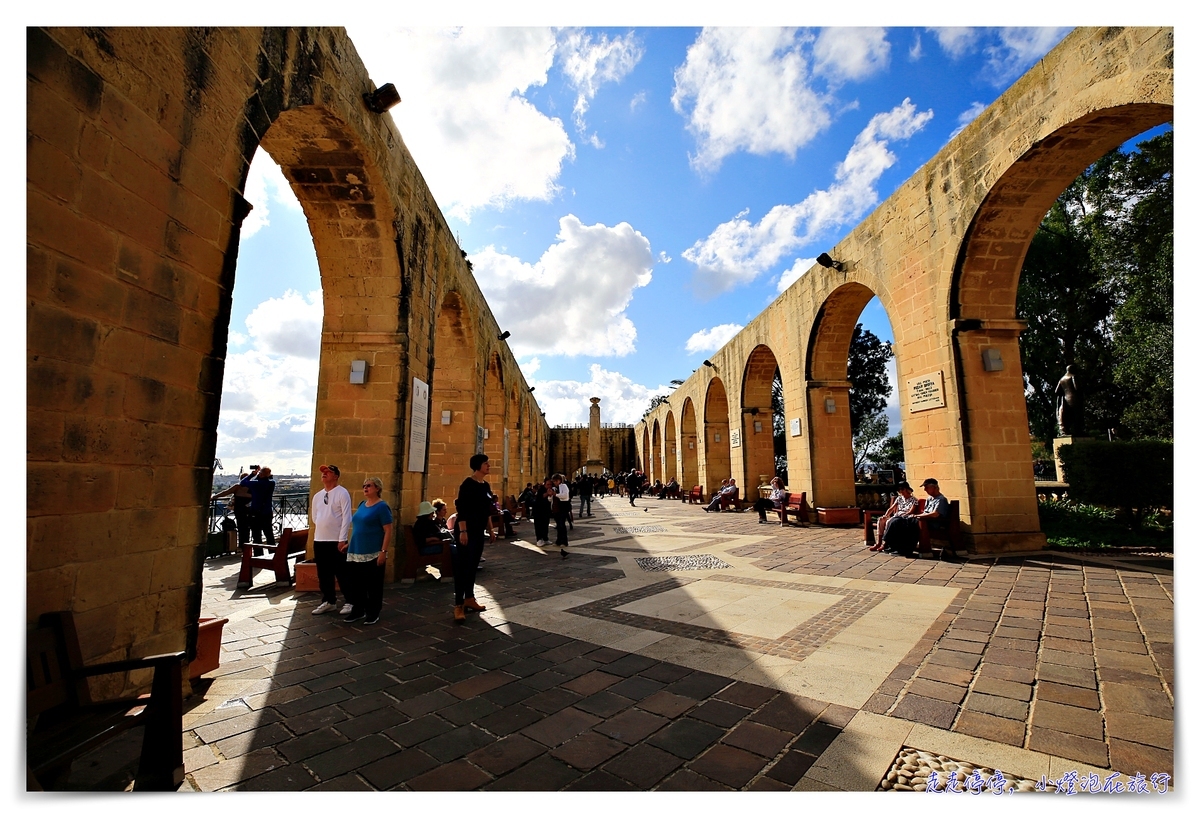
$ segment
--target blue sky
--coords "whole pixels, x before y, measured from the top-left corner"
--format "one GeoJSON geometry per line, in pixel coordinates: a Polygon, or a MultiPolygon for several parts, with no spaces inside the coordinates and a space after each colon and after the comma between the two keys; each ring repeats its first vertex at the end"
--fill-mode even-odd
{"type": "MultiPolygon", "coordinates": [[[[672,378],[685,378],[713,351],[758,313],[819,254],[837,242],[1069,31],[1064,28],[801,28],[401,29],[383,25],[348,29],[374,81],[395,82],[404,101],[390,113],[475,270],[476,277],[551,423],[586,422],[588,396],[599,395],[606,421],[635,421],[672,378]]],[[[270,158],[259,153],[246,195],[254,203],[239,257],[218,451],[228,469],[256,458],[308,470],[320,319],[319,276],[304,218],[270,158]],[[290,334],[274,330],[290,315],[290,334]]],[[[863,324],[885,340],[892,337],[886,314],[876,300],[863,311],[863,324]]],[[[895,397],[889,412],[897,429],[895,397]]]]}

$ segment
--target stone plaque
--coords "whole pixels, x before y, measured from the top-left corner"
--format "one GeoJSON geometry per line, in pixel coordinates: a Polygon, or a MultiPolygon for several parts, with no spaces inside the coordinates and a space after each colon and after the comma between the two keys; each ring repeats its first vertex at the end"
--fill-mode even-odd
{"type": "Polygon", "coordinates": [[[790,420],[790,434],[794,437],[798,437],[802,435],[801,419],[795,418],[790,420]]]}
{"type": "Polygon", "coordinates": [[[942,370],[933,373],[908,379],[906,382],[909,399],[909,413],[914,413],[926,410],[945,407],[945,401],[942,370]]]}
{"type": "Polygon", "coordinates": [[[430,392],[428,384],[417,378],[413,378],[411,417],[407,470],[411,472],[424,472],[425,464],[429,418],[429,408],[430,392]]]}
{"type": "Polygon", "coordinates": [[[741,441],[741,430],[730,430],[730,444],[731,448],[736,448],[740,447],[741,441]]]}

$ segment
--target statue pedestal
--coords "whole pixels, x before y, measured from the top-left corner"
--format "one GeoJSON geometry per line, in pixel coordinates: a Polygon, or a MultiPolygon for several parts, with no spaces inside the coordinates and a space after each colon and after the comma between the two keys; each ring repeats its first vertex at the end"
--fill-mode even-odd
{"type": "Polygon", "coordinates": [[[598,475],[603,472],[604,464],[598,460],[587,460],[584,466],[584,473],[591,475],[598,475]]]}
{"type": "Polygon", "coordinates": [[[1077,441],[1088,439],[1078,436],[1067,436],[1053,439],[1053,450],[1056,472],[1056,478],[1058,482],[1065,482],[1064,471],[1059,452],[1061,447],[1065,445],[1070,445],[1077,441]]]}

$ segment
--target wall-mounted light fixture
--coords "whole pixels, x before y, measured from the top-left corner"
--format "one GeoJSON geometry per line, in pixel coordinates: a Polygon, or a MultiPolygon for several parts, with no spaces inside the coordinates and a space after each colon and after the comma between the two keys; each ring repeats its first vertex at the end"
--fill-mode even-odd
{"type": "Polygon", "coordinates": [[[503,331],[499,336],[498,334],[498,340],[503,341],[507,339],[511,336],[511,332],[507,331],[503,331]]]}
{"type": "Polygon", "coordinates": [[[528,390],[529,394],[530,393],[534,392],[536,387],[534,386],[530,386],[528,390]]]}
{"type": "Polygon", "coordinates": [[[721,442],[721,435],[718,431],[717,433],[714,433],[714,442],[718,442],[717,443],[721,442]]]}
{"type": "Polygon", "coordinates": [[[688,445],[689,450],[694,450],[695,448],[695,443],[694,441],[690,441],[689,440],[688,445]]]}
{"type": "Polygon", "coordinates": [[[367,362],[364,360],[351,360],[350,381],[351,384],[364,384],[367,370],[367,362]]]}
{"type": "Polygon", "coordinates": [[[984,371],[990,372],[1003,370],[1003,361],[1000,349],[990,348],[985,348],[981,350],[983,366],[984,371]]]}
{"type": "Polygon", "coordinates": [[[839,272],[845,271],[845,263],[832,259],[827,253],[823,253],[818,256],[816,260],[819,265],[826,268],[832,268],[839,272]]]}
{"type": "Polygon", "coordinates": [[[703,365],[707,367],[713,368],[715,369],[716,368],[714,364],[709,360],[708,361],[707,359],[703,361],[703,365]]]}
{"type": "Polygon", "coordinates": [[[394,83],[387,83],[371,93],[364,93],[363,98],[366,105],[373,113],[382,114],[402,101],[394,83]]]}
{"type": "Polygon", "coordinates": [[[825,398],[825,410],[827,414],[832,414],[836,413],[837,406],[834,398],[825,398]]]}
{"type": "Polygon", "coordinates": [[[757,420],[755,420],[753,424],[755,434],[761,433],[763,429],[762,422],[757,420]]]}
{"type": "Polygon", "coordinates": [[[450,425],[451,423],[452,414],[451,410],[443,410],[441,414],[441,421],[442,425],[450,425]]]}
{"type": "Polygon", "coordinates": [[[743,414],[758,415],[760,410],[756,407],[751,407],[749,408],[743,408],[742,410],[743,414]]]}

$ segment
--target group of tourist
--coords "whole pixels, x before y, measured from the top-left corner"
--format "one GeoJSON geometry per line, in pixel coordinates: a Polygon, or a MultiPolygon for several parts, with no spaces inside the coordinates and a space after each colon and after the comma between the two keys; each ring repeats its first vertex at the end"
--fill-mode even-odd
{"type": "Polygon", "coordinates": [[[253,537],[253,544],[275,544],[272,507],[275,484],[270,467],[252,465],[249,472],[241,472],[238,483],[212,496],[213,500],[232,495],[235,526],[237,530],[239,545],[247,545],[253,537]]]}
{"type": "Polygon", "coordinates": [[[937,479],[927,478],[921,485],[927,496],[922,509],[908,482],[897,483],[897,496],[877,522],[877,540],[870,550],[911,557],[918,544],[920,535],[920,520],[924,519],[931,528],[938,530],[945,528],[950,510],[949,500],[941,493],[937,479]]]}

